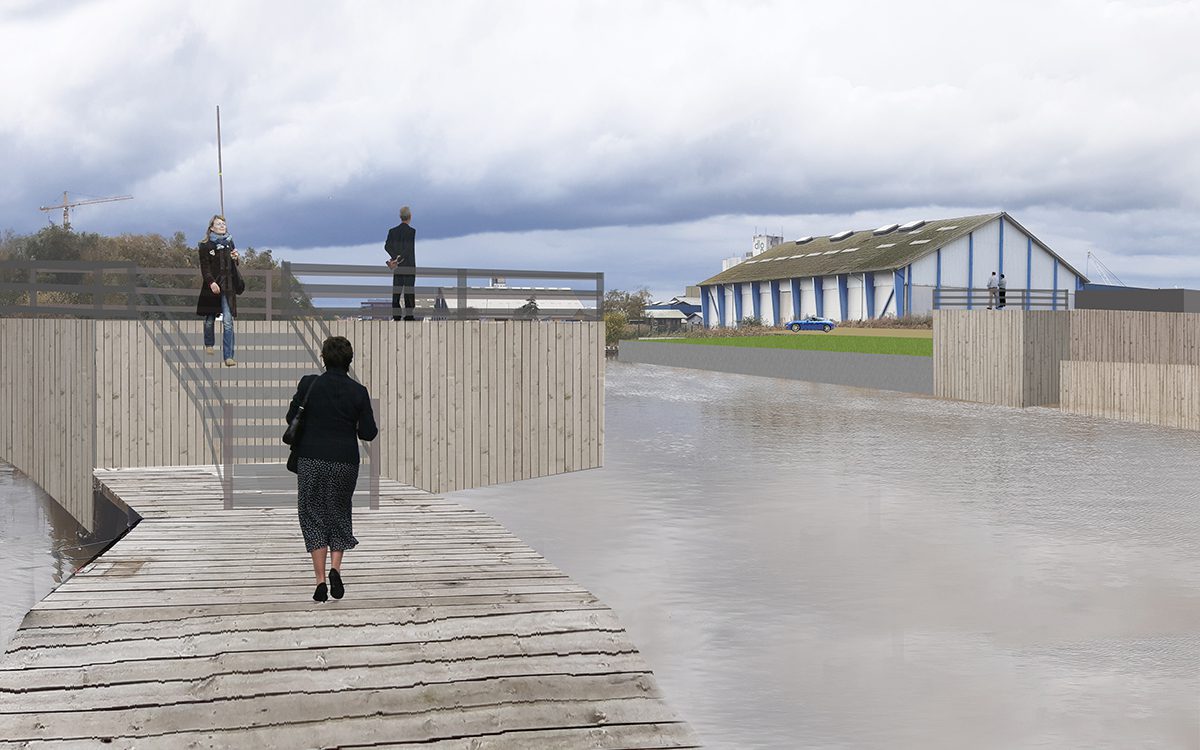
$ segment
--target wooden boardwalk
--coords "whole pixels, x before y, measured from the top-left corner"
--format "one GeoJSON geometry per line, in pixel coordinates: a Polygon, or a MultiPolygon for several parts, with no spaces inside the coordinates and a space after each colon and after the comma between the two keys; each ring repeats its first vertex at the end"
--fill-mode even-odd
{"type": "MultiPolygon", "coordinates": [[[[355,509],[355,533],[361,544],[345,557],[346,598],[318,605],[311,600],[311,571],[293,506],[222,508],[221,484],[211,466],[96,471],[102,484],[145,518],[122,541],[43,600],[28,614],[0,662],[0,748],[384,748],[699,748],[694,733],[667,707],[650,671],[611,610],[487,515],[383,478],[380,510],[355,509]]],[[[275,467],[259,475],[267,499],[292,477],[275,467]]]]}

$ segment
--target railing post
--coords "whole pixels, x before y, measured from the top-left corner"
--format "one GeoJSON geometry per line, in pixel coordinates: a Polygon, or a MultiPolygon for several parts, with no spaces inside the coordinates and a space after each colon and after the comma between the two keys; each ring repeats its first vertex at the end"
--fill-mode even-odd
{"type": "Polygon", "coordinates": [[[457,275],[457,298],[456,302],[457,308],[457,314],[454,319],[461,320],[466,320],[467,294],[467,273],[466,269],[459,268],[457,275]]]}
{"type": "Polygon", "coordinates": [[[291,312],[291,306],[290,285],[289,281],[290,273],[290,261],[283,261],[281,264],[281,278],[280,282],[281,290],[281,309],[287,317],[291,312]]]}
{"type": "Polygon", "coordinates": [[[604,321],[604,275],[602,271],[595,274],[596,286],[596,299],[597,321],[604,321]]]}
{"type": "Polygon", "coordinates": [[[265,272],[265,284],[266,306],[265,316],[267,321],[273,321],[273,278],[275,273],[273,269],[267,269],[265,272]]]}
{"type": "Polygon", "coordinates": [[[227,402],[223,404],[222,457],[224,466],[223,483],[223,490],[224,510],[231,510],[233,506],[233,450],[234,446],[233,435],[233,405],[227,402]]]}
{"type": "Polygon", "coordinates": [[[37,272],[36,268],[31,267],[29,271],[29,295],[30,307],[35,310],[37,306],[37,295],[36,280],[37,272]]]}
{"type": "Polygon", "coordinates": [[[103,269],[97,268],[93,274],[93,308],[98,311],[102,309],[103,305],[103,296],[102,292],[103,286],[103,269]]]}
{"type": "MultiPolygon", "coordinates": [[[[380,445],[378,436],[368,443],[368,455],[370,464],[369,475],[370,506],[371,510],[379,510],[380,462],[380,445]]],[[[371,402],[372,411],[378,423],[380,412],[380,399],[372,397],[371,402]]]]}

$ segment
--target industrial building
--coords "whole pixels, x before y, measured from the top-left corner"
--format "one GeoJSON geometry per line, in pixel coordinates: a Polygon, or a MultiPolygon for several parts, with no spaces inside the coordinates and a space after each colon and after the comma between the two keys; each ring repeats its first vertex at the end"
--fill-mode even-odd
{"type": "Polygon", "coordinates": [[[700,284],[703,321],[707,327],[732,326],[751,316],[770,326],[813,314],[839,320],[862,320],[887,316],[924,315],[935,309],[988,309],[987,281],[993,272],[1006,275],[1006,306],[1011,309],[1073,309],[1074,295],[1088,279],[1005,212],[989,214],[886,225],[873,230],[846,231],[825,237],[806,237],[786,242],[764,235],[755,237],[755,252],[700,284]]]}

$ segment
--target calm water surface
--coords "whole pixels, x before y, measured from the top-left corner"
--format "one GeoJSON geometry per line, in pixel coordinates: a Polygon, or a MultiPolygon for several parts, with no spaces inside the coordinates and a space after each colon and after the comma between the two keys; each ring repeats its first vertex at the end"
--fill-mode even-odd
{"type": "Polygon", "coordinates": [[[120,535],[127,525],[123,515],[106,505],[98,512],[99,526],[91,532],[85,529],[33,482],[8,464],[0,462],[0,549],[5,550],[5,562],[0,568],[0,586],[4,590],[0,600],[0,652],[2,652],[28,611],[75,571],[108,546],[113,537],[120,535]]]}
{"type": "Polygon", "coordinates": [[[650,664],[670,702],[714,748],[1200,748],[1200,436],[1192,433],[1070,417],[1045,409],[1021,411],[799,382],[613,363],[607,373],[606,468],[457,494],[456,499],[493,515],[616,610],[650,664]]]}

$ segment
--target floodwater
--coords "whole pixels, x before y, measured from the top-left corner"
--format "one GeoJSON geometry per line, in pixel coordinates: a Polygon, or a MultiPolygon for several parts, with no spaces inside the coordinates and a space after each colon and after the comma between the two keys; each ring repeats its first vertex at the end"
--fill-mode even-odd
{"type": "Polygon", "coordinates": [[[50,592],[112,543],[128,526],[125,516],[105,501],[101,501],[97,513],[97,528],[90,532],[79,524],[34,482],[7,463],[0,462],[0,547],[4,552],[4,561],[0,568],[0,653],[4,650],[27,612],[50,592]]]}
{"type": "Polygon", "coordinates": [[[713,748],[843,749],[1200,748],[1200,464],[1195,433],[1073,417],[1048,409],[1016,410],[809,383],[617,363],[607,370],[606,468],[454,494],[455,499],[490,513],[615,609],[656,674],[669,702],[713,748]]]}

